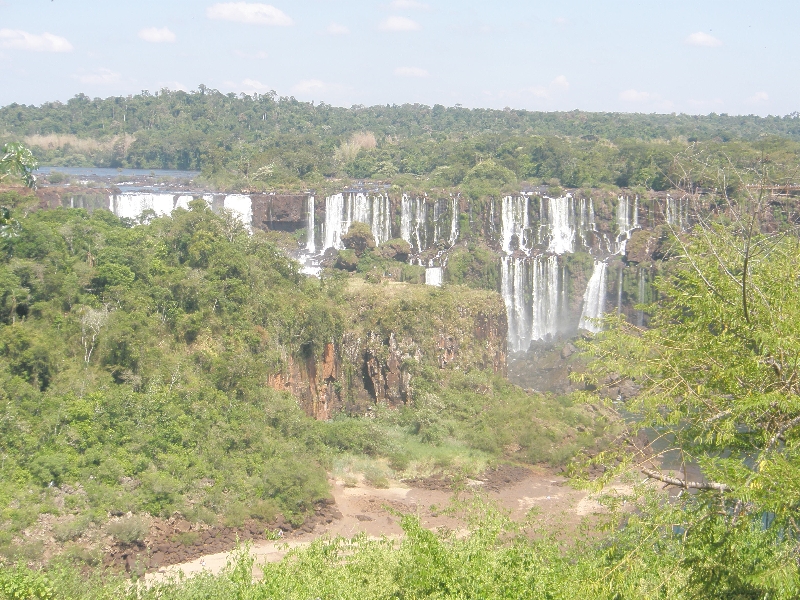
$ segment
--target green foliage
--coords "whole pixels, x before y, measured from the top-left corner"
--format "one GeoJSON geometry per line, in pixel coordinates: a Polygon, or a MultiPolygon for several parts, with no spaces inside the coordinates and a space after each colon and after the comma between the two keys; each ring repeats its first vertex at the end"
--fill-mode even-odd
{"type": "Polygon", "coordinates": [[[357,538],[318,539],[306,547],[292,549],[283,561],[258,565],[263,576],[253,580],[254,560],[247,545],[238,548],[220,575],[201,574],[138,586],[113,575],[85,577],[75,567],[56,563],[45,575],[23,567],[0,569],[0,584],[13,578],[20,588],[34,593],[10,598],[104,599],[121,598],[180,600],[191,598],[304,599],[310,598],[377,599],[412,598],[460,599],[465,598],[555,600],[580,598],[608,600],[654,600],[774,598],[784,600],[795,598],[800,590],[797,571],[776,569],[791,544],[771,541],[760,528],[743,525],[731,530],[712,517],[703,525],[710,545],[699,544],[672,529],[671,523],[682,522],[681,510],[662,505],[656,494],[649,491],[635,500],[635,511],[620,511],[612,507],[608,520],[611,532],[600,540],[589,536],[563,545],[536,525],[536,518],[517,524],[483,498],[457,499],[444,511],[465,521],[465,528],[457,533],[443,529],[436,532],[426,529],[415,515],[402,515],[403,536],[400,540],[357,538]],[[48,580],[59,582],[51,588],[48,580]]]}
{"type": "Polygon", "coordinates": [[[0,565],[0,597],[4,600],[50,600],[55,597],[54,587],[47,577],[40,573],[28,569],[21,563],[14,568],[4,568],[0,565]]]}
{"type": "Polygon", "coordinates": [[[476,289],[499,290],[500,286],[500,273],[498,256],[487,248],[473,244],[466,248],[460,247],[450,252],[445,273],[445,278],[448,283],[465,285],[476,289]]]}
{"type": "Polygon", "coordinates": [[[145,520],[138,516],[131,516],[109,523],[106,530],[119,541],[125,544],[131,544],[144,541],[149,529],[149,525],[145,520]]]}
{"type": "Polygon", "coordinates": [[[19,143],[11,142],[5,144],[0,152],[0,182],[4,182],[8,177],[15,177],[20,179],[29,187],[35,187],[35,178],[32,173],[38,166],[37,161],[34,157],[30,149],[19,143]]]}
{"type": "Polygon", "coordinates": [[[551,113],[414,105],[339,108],[270,94],[228,95],[203,87],[193,92],[163,90],[129,97],[93,98],[81,94],[64,103],[54,102],[36,106],[11,105],[0,108],[0,131],[29,141],[40,162],[53,165],[196,169],[219,186],[244,186],[255,189],[316,187],[332,176],[410,181],[425,188],[462,187],[472,197],[495,193],[514,181],[548,182],[569,187],[595,187],[603,184],[661,190],[672,187],[670,176],[675,155],[695,144],[718,148],[746,162],[766,151],[776,156],[776,164],[796,164],[800,128],[796,114],[783,117],[747,117],[566,112],[551,113]],[[353,144],[352,136],[367,136],[370,144],[353,144]]]}
{"type": "Polygon", "coordinates": [[[620,320],[610,322],[614,326],[588,347],[595,359],[588,370],[590,380],[596,382],[610,372],[636,381],[643,389],[625,408],[638,416],[633,430],[651,428],[661,433],[672,447],[680,448],[687,462],[698,462],[709,479],[727,486],[726,503],[753,514],[774,512],[776,526],[793,527],[791,520],[800,500],[800,456],[797,451],[800,408],[795,358],[800,355],[800,304],[794,291],[800,278],[800,246],[795,236],[753,236],[748,242],[739,231],[716,225],[707,230],[697,229],[691,238],[680,242],[673,268],[655,281],[660,301],[652,307],[651,328],[643,331],[620,320]],[[750,247],[747,265],[742,263],[747,243],[750,247]]]}

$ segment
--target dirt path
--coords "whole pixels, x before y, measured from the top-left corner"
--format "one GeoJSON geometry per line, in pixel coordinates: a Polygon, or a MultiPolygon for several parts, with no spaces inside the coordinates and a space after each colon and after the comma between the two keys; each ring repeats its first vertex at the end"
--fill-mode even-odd
{"type": "MultiPolygon", "coordinates": [[[[331,481],[332,496],[342,517],[322,527],[317,527],[313,532],[292,536],[291,540],[265,541],[255,542],[250,550],[256,564],[280,561],[289,550],[304,546],[321,537],[332,538],[338,536],[350,538],[361,532],[372,538],[401,536],[402,532],[396,512],[417,514],[424,526],[433,529],[444,526],[457,531],[464,524],[440,511],[450,503],[453,493],[449,482],[439,479],[427,479],[409,483],[408,487],[394,487],[379,489],[360,484],[349,488],[340,480],[331,481]]],[[[481,480],[467,480],[466,489],[481,489],[490,498],[509,511],[515,520],[522,520],[533,508],[537,509],[536,520],[549,529],[573,532],[583,518],[600,509],[599,505],[584,492],[573,489],[566,485],[566,480],[543,469],[533,470],[510,467],[487,473],[481,480]]],[[[220,552],[160,569],[157,573],[146,574],[146,581],[151,582],[167,579],[181,572],[190,575],[202,572],[219,573],[226,565],[232,552],[220,552]]]]}

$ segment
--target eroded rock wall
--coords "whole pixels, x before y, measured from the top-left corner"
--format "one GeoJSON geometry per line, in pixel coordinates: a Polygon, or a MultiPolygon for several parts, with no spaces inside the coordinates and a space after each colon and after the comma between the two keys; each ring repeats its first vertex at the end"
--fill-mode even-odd
{"type": "Polygon", "coordinates": [[[356,280],[345,295],[349,314],[343,336],[326,344],[321,357],[288,358],[284,371],[269,378],[268,384],[276,389],[290,391],[308,414],[319,419],[329,419],[338,412],[365,414],[377,403],[398,407],[412,401],[415,377],[423,370],[487,370],[506,375],[506,317],[503,302],[497,293],[456,286],[441,289],[405,284],[370,285],[356,280]]]}

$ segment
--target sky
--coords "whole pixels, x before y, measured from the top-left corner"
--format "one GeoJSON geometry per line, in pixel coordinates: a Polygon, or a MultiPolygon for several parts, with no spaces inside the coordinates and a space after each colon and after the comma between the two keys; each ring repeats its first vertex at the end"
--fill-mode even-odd
{"type": "Polygon", "coordinates": [[[194,90],[201,84],[224,92],[269,93],[340,106],[415,103],[468,107],[706,114],[710,113],[784,115],[800,110],[800,2],[796,0],[605,0],[513,1],[493,0],[278,0],[235,2],[207,0],[0,0],[0,105],[65,101],[79,93],[100,97],[170,89],[194,90]]]}

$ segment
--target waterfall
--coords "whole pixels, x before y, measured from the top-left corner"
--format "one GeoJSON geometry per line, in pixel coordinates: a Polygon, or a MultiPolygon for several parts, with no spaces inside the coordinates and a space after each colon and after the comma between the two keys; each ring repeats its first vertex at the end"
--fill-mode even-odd
{"type": "Polygon", "coordinates": [[[559,282],[559,265],[557,256],[538,256],[533,258],[506,256],[502,258],[501,291],[507,311],[509,349],[513,352],[527,351],[531,341],[550,340],[558,334],[561,296],[559,282]]]}
{"type": "Polygon", "coordinates": [[[579,328],[596,333],[601,331],[602,327],[594,321],[603,315],[605,307],[606,285],[606,274],[607,264],[602,261],[595,261],[592,275],[588,283],[583,299],[583,306],[582,313],[579,324],[579,328]]]}
{"type": "Polygon", "coordinates": [[[411,235],[413,216],[413,200],[408,197],[407,195],[403,194],[401,200],[401,225],[400,230],[401,238],[411,245],[411,235]]]}
{"type": "Polygon", "coordinates": [[[574,245],[576,233],[574,228],[573,205],[573,199],[569,194],[565,196],[557,198],[548,198],[548,213],[550,233],[550,239],[548,251],[557,254],[569,253],[574,252],[574,245]]]}
{"type": "Polygon", "coordinates": [[[372,203],[371,228],[376,245],[383,244],[391,239],[391,211],[390,200],[388,194],[379,194],[372,197],[372,203]]]}
{"type": "Polygon", "coordinates": [[[689,202],[687,198],[682,197],[677,202],[667,194],[665,213],[665,219],[667,224],[675,226],[682,232],[688,224],[688,216],[689,202]]]}
{"type": "Polygon", "coordinates": [[[426,224],[427,210],[426,203],[424,198],[410,198],[404,194],[401,200],[401,237],[419,252],[426,250],[427,240],[426,224]]]}
{"type": "Polygon", "coordinates": [[[527,244],[526,233],[529,227],[528,198],[523,196],[512,197],[508,195],[502,199],[501,216],[502,249],[506,253],[512,252],[513,237],[517,238],[518,249],[528,253],[530,249],[527,244]]]}
{"type": "Polygon", "coordinates": [[[440,220],[443,213],[441,202],[438,200],[433,203],[433,245],[436,245],[441,236],[441,224],[440,220]]]}
{"type": "Polygon", "coordinates": [[[175,204],[175,208],[181,208],[189,211],[189,203],[194,199],[193,196],[187,195],[182,195],[177,198],[175,204]]]}
{"type": "Polygon", "coordinates": [[[232,212],[234,216],[248,228],[251,226],[252,220],[252,202],[250,196],[239,194],[225,195],[223,207],[232,212]]]}
{"type": "Polygon", "coordinates": [[[620,263],[619,270],[618,282],[617,295],[617,315],[621,314],[622,310],[623,284],[624,286],[624,270],[622,265],[620,263]]]}
{"type": "Polygon", "coordinates": [[[596,226],[595,217],[592,199],[581,198],[580,201],[578,233],[585,248],[591,249],[591,243],[587,238],[587,233],[596,231],[596,226]]]}
{"type": "Polygon", "coordinates": [[[525,259],[506,256],[502,259],[501,293],[506,307],[508,327],[508,345],[511,352],[527,351],[530,344],[530,334],[531,334],[529,305],[526,301],[526,288],[525,284],[527,267],[525,259]]]}
{"type": "Polygon", "coordinates": [[[631,210],[629,198],[626,196],[619,196],[618,199],[616,221],[618,233],[616,239],[614,253],[624,255],[626,251],[626,245],[633,231],[639,228],[638,217],[638,195],[635,199],[633,209],[633,219],[631,223],[631,210]]]}
{"type": "Polygon", "coordinates": [[[151,210],[155,212],[158,217],[170,215],[175,206],[175,196],[172,194],[157,194],[136,192],[134,193],[126,193],[109,196],[109,208],[117,217],[121,218],[138,219],[146,211],[151,210]]]}
{"type": "Polygon", "coordinates": [[[381,244],[391,239],[391,215],[390,200],[387,194],[379,194],[372,196],[362,192],[349,192],[346,197],[341,193],[326,198],[326,210],[324,232],[323,251],[329,248],[342,249],[341,238],[347,233],[354,222],[361,222],[369,225],[376,244],[381,244]]]}
{"type": "Polygon", "coordinates": [[[343,218],[344,214],[344,195],[340,193],[326,198],[326,209],[324,229],[324,233],[323,252],[329,248],[340,249],[343,247],[341,243],[341,236],[347,231],[343,231],[344,222],[343,218]]]}
{"type": "Polygon", "coordinates": [[[428,285],[439,287],[442,285],[442,267],[427,267],[425,273],[425,284],[428,285]]]}
{"type": "Polygon", "coordinates": [[[547,340],[553,338],[558,333],[559,279],[558,259],[556,255],[547,257],[537,257],[533,259],[532,288],[532,309],[531,340],[547,340]]]}
{"type": "Polygon", "coordinates": [[[451,221],[450,228],[449,243],[451,246],[455,245],[458,239],[459,231],[459,199],[457,196],[452,198],[451,203],[451,221]]]}
{"type": "Polygon", "coordinates": [[[313,195],[309,195],[307,202],[307,221],[306,244],[306,251],[311,254],[316,253],[315,240],[315,199],[313,195]]]}

